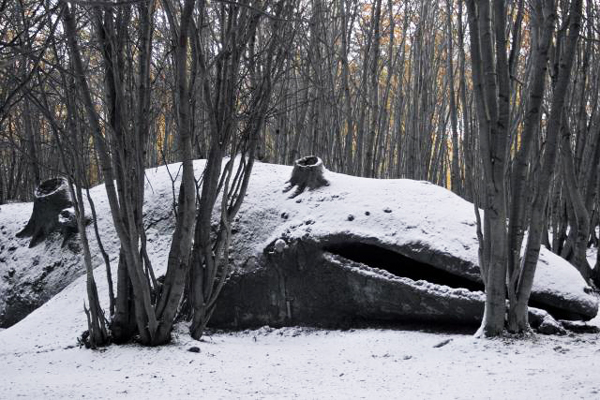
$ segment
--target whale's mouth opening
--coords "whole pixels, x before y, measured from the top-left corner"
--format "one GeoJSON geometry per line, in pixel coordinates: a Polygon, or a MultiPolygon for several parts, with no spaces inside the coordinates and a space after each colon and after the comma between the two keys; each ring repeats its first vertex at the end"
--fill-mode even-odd
{"type": "Polygon", "coordinates": [[[377,245],[358,242],[346,242],[326,245],[323,250],[348,260],[360,263],[369,267],[384,270],[398,277],[408,278],[415,281],[421,280],[438,285],[444,285],[453,288],[463,288],[472,291],[483,291],[484,287],[482,283],[475,282],[460,276],[445,271],[423,262],[418,261],[392,250],[381,247],[377,245]]]}
{"type": "MultiPolygon", "coordinates": [[[[476,291],[485,292],[483,283],[468,279],[443,270],[434,266],[403,255],[398,252],[378,245],[356,241],[345,241],[326,244],[323,248],[324,251],[350,261],[359,263],[373,269],[383,270],[398,277],[408,278],[415,281],[422,280],[437,285],[442,285],[456,289],[466,289],[470,291],[476,291]]],[[[538,299],[530,298],[529,306],[545,310],[556,319],[571,320],[580,320],[585,318],[575,312],[546,304],[538,299]]]]}

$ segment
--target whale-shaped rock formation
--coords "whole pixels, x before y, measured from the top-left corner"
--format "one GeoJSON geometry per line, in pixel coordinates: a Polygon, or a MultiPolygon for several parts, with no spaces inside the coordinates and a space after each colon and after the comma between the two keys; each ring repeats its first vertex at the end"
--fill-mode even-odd
{"type": "MultiPolygon", "coordinates": [[[[367,179],[323,171],[329,185],[291,195],[284,190],[292,172],[292,167],[257,162],[254,169],[248,193],[234,226],[230,252],[232,273],[213,316],[212,326],[242,329],[267,324],[275,326],[293,325],[348,326],[355,323],[419,321],[466,324],[478,324],[483,314],[484,295],[477,260],[478,247],[473,205],[445,189],[426,182],[399,179],[391,180],[367,179]]],[[[12,325],[79,277],[84,272],[76,244],[61,248],[60,238],[50,238],[43,244],[29,249],[27,240],[14,237],[28,221],[32,208],[31,203],[0,205],[0,328],[12,325]]],[[[540,255],[530,305],[541,310],[530,313],[534,325],[542,326],[551,319],[588,320],[597,315],[598,300],[575,269],[567,262],[544,248],[540,255]]],[[[176,177],[178,164],[147,170],[145,209],[149,256],[158,276],[164,272],[173,225],[173,188],[170,176],[176,177]]],[[[95,202],[103,244],[116,270],[119,247],[103,185],[90,190],[95,202]]],[[[94,264],[102,270],[104,265],[90,225],[90,236],[94,264]]],[[[195,165],[197,176],[202,173],[205,161],[197,160],[195,165]]],[[[106,284],[97,276],[100,293],[106,284]]]]}

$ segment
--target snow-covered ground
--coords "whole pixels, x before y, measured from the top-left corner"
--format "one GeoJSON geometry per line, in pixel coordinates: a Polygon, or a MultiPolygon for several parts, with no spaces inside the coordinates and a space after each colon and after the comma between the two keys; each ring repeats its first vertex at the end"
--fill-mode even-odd
{"type": "MultiPolygon", "coordinates": [[[[411,399],[424,398],[459,399],[506,398],[583,399],[600,398],[600,335],[582,334],[563,336],[534,336],[523,340],[507,339],[488,340],[476,339],[469,333],[436,333],[413,330],[370,329],[330,331],[293,327],[274,330],[269,328],[235,333],[215,333],[196,343],[188,336],[185,326],[179,324],[172,344],[157,348],[143,348],[135,345],[111,346],[98,352],[79,348],[76,338],[85,328],[85,317],[82,310],[85,297],[85,280],[79,278],[26,318],[0,334],[0,398],[273,398],[396,398],[411,399]],[[199,354],[187,350],[194,346],[201,348],[199,354]]],[[[460,252],[465,259],[477,259],[472,206],[448,192],[441,197],[432,196],[440,189],[423,183],[397,180],[387,182],[383,193],[379,182],[333,174],[331,187],[290,199],[280,192],[291,170],[285,167],[259,164],[256,169],[271,178],[259,185],[252,186],[241,217],[242,256],[249,256],[282,235],[325,234],[332,229],[379,236],[381,242],[404,243],[416,240],[427,241],[449,252],[460,252]],[[283,212],[290,216],[286,226],[280,220],[283,212]],[[402,191],[406,192],[402,203],[396,200],[402,191]],[[351,204],[354,210],[343,209],[340,204],[351,204]],[[353,222],[347,218],[350,211],[355,215],[353,222]]],[[[164,266],[172,225],[168,220],[171,204],[170,181],[164,167],[148,172],[147,208],[154,210],[147,217],[150,256],[159,274],[164,266]]],[[[542,256],[541,271],[550,271],[543,287],[573,285],[568,293],[583,293],[581,281],[566,279],[577,274],[550,255],[542,256]],[[556,267],[566,273],[555,274],[556,267]]],[[[110,227],[110,218],[102,187],[92,189],[100,215],[99,221],[107,249],[114,261],[118,253],[118,244],[110,227]]],[[[40,268],[34,263],[24,241],[5,259],[18,271],[36,276],[40,268]]],[[[14,208],[4,208],[15,226],[5,223],[8,237],[27,220],[31,205],[15,205],[25,210],[23,215],[13,215],[14,208]]],[[[76,257],[75,253],[57,249],[49,255],[41,245],[34,250],[41,267],[53,257],[76,257]]],[[[101,299],[106,300],[106,285],[101,258],[95,257],[96,275],[101,299]]],[[[1,289],[10,282],[0,282],[1,289]]]]}
{"type": "Polygon", "coordinates": [[[537,336],[523,340],[480,340],[464,334],[439,334],[415,331],[375,330],[328,331],[293,328],[274,330],[264,329],[231,334],[224,333],[214,334],[203,342],[193,342],[185,332],[180,332],[172,345],[159,348],[141,348],[137,346],[112,346],[103,351],[91,351],[74,347],[32,348],[15,353],[3,346],[0,355],[0,398],[132,398],[165,399],[202,398],[217,399],[250,398],[255,399],[320,398],[472,399],[600,399],[600,336],[591,334],[559,337],[537,336]],[[193,346],[199,346],[200,353],[186,351],[193,346]]]}

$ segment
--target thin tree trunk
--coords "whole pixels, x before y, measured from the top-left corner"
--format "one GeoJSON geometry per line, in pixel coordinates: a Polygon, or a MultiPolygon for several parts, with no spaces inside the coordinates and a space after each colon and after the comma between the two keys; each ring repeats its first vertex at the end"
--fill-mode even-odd
{"type": "MultiPolygon", "coordinates": [[[[541,116],[541,109],[545,88],[546,75],[548,66],[550,44],[554,30],[554,21],[555,17],[551,1],[547,0],[538,0],[535,5],[536,17],[540,22],[537,28],[541,37],[535,50],[531,80],[528,108],[520,141],[521,145],[516,154],[511,177],[512,187],[509,225],[508,230],[508,246],[510,253],[508,259],[508,296],[511,304],[517,304],[517,283],[519,276],[520,255],[525,226],[525,211],[527,195],[526,187],[530,156],[534,141],[535,135],[539,127],[541,116]]],[[[517,321],[509,319],[509,330],[514,331],[519,329],[517,321]]]]}
{"type": "Polygon", "coordinates": [[[453,45],[452,23],[453,9],[453,0],[446,0],[447,18],[446,24],[447,40],[447,70],[449,93],[449,108],[452,133],[452,152],[451,175],[451,188],[453,192],[459,195],[463,194],[461,174],[459,160],[458,120],[457,114],[456,99],[454,84],[453,45]]]}
{"type": "Polygon", "coordinates": [[[578,270],[584,279],[588,281],[591,275],[591,270],[586,257],[587,246],[590,222],[590,218],[576,178],[574,161],[571,146],[571,135],[567,120],[563,116],[563,124],[561,128],[563,132],[561,147],[561,158],[564,176],[564,181],[574,214],[574,219],[571,225],[571,231],[569,236],[572,238],[572,254],[569,260],[578,270]]]}

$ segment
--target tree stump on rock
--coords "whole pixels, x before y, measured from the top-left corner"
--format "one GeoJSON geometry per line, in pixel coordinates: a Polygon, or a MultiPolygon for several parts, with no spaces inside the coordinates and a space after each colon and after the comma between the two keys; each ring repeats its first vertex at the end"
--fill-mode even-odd
{"type": "Polygon", "coordinates": [[[324,177],[325,168],[321,159],[313,155],[298,159],[294,162],[294,166],[290,180],[287,182],[288,186],[284,190],[285,193],[296,187],[290,198],[294,198],[303,192],[307,188],[313,190],[322,186],[328,186],[329,182],[324,177]]]}
{"type": "Polygon", "coordinates": [[[27,224],[16,236],[20,238],[27,237],[31,237],[29,245],[30,248],[35,246],[48,237],[48,235],[55,231],[60,231],[64,237],[63,242],[63,247],[66,242],[73,234],[78,232],[77,223],[73,208],[72,210],[73,203],[67,180],[62,177],[47,180],[41,183],[36,189],[34,193],[34,205],[32,214],[27,224]]]}

